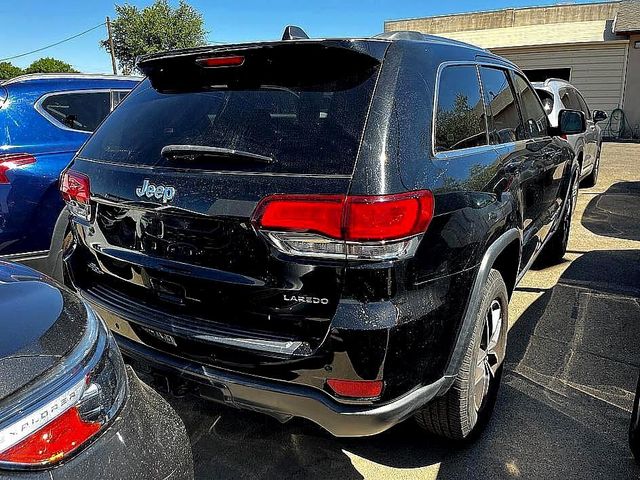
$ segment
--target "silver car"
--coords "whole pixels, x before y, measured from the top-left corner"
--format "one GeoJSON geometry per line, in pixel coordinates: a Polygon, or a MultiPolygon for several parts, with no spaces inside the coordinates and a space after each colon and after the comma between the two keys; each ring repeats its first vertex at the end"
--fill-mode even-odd
{"type": "Polygon", "coordinates": [[[568,136],[567,140],[573,147],[581,166],[581,184],[586,187],[591,187],[596,184],[598,175],[602,135],[601,128],[596,124],[607,118],[607,114],[600,110],[590,110],[581,93],[567,81],[559,79],[549,79],[544,82],[536,82],[532,83],[538,94],[548,115],[552,126],[557,127],[559,110],[569,109],[582,111],[586,117],[587,128],[584,133],[568,136]]]}

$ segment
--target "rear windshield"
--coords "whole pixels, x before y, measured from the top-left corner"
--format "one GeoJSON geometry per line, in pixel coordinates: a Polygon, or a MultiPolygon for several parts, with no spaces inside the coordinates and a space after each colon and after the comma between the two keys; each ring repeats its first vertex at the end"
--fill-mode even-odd
{"type": "Polygon", "coordinates": [[[208,85],[195,91],[157,90],[148,79],[134,90],[100,127],[80,152],[81,157],[121,164],[216,170],[220,168],[258,171],[315,174],[351,174],[359,146],[379,67],[374,65],[347,79],[323,79],[322,83],[289,82],[285,85],[208,85]],[[164,146],[201,146],[235,150],[272,158],[270,163],[251,162],[241,158],[165,158],[160,154],[164,146]]]}

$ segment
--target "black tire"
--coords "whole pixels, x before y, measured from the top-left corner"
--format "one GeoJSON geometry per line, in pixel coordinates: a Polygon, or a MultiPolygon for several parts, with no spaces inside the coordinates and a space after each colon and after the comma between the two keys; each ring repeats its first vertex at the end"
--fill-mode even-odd
{"type": "Polygon", "coordinates": [[[65,207],[57,219],[52,236],[49,253],[45,261],[45,265],[42,270],[45,273],[61,283],[64,283],[63,262],[63,254],[69,247],[69,242],[72,238],[70,234],[70,219],[68,211],[65,207]]]}
{"type": "Polygon", "coordinates": [[[536,261],[536,265],[541,267],[555,265],[560,263],[566,253],[567,249],[573,212],[574,211],[578,193],[578,180],[576,177],[572,183],[571,190],[568,199],[568,203],[565,208],[561,222],[558,228],[553,234],[540,253],[536,261]]]}
{"type": "Polygon", "coordinates": [[[462,441],[476,435],[484,428],[492,413],[500,383],[506,346],[508,322],[508,295],[506,286],[498,270],[491,270],[483,290],[480,305],[476,313],[474,333],[465,353],[460,370],[453,385],[445,395],[440,396],[414,413],[418,424],[433,434],[452,440],[462,441]],[[501,323],[495,330],[499,332],[499,339],[491,367],[490,364],[491,355],[484,356],[486,346],[490,343],[491,332],[487,333],[488,318],[492,313],[496,301],[500,304],[501,323]],[[478,400],[478,381],[482,381],[482,401],[478,400]],[[484,363],[482,356],[490,363],[484,363]],[[481,370],[485,375],[479,376],[481,370]]]}
{"type": "Polygon", "coordinates": [[[600,159],[600,147],[598,153],[591,172],[588,176],[584,178],[580,185],[583,187],[588,188],[594,187],[596,185],[599,173],[600,159]]]}

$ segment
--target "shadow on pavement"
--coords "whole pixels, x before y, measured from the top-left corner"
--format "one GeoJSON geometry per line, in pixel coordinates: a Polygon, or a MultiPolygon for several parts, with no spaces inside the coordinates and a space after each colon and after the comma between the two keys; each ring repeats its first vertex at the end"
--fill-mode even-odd
{"type": "Polygon", "coordinates": [[[640,472],[633,462],[627,443],[627,432],[640,359],[640,251],[634,250],[589,252],[573,262],[563,274],[556,286],[545,293],[524,312],[509,334],[508,372],[494,426],[498,428],[495,438],[502,463],[512,462],[525,477],[556,478],[627,478],[637,477],[640,472]],[[513,410],[513,418],[504,418],[513,410]]]}
{"type": "Polygon", "coordinates": [[[631,240],[640,240],[640,182],[618,182],[610,187],[607,191],[594,197],[588,204],[582,218],[582,223],[585,228],[598,235],[631,240]]]}
{"type": "Polygon", "coordinates": [[[338,441],[313,425],[297,420],[283,424],[268,416],[248,411],[242,411],[189,397],[184,399],[169,399],[182,417],[191,437],[196,479],[275,479],[292,478],[307,479],[343,478],[348,480],[363,478],[353,466],[338,441]]]}
{"type": "Polygon", "coordinates": [[[447,446],[442,441],[424,436],[406,424],[374,439],[348,441],[348,450],[376,463],[402,468],[413,468],[441,462],[436,477],[440,480],[467,478],[609,478],[639,478],[640,471],[633,461],[627,442],[627,432],[640,359],[640,250],[591,251],[573,262],[563,274],[556,286],[545,293],[526,310],[509,333],[509,350],[503,383],[493,418],[483,436],[465,448],[447,446]]]}

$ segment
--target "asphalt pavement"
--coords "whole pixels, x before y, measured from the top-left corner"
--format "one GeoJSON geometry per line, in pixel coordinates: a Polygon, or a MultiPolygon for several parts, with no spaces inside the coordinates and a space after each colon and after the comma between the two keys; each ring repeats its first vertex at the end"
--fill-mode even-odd
{"type": "Polygon", "coordinates": [[[499,479],[503,478],[568,479],[617,479],[640,478],[640,469],[634,463],[627,445],[627,431],[640,361],[640,144],[604,144],[599,182],[594,188],[580,190],[569,241],[569,251],[561,265],[532,269],[523,279],[513,297],[510,308],[510,328],[505,373],[494,416],[482,436],[467,446],[452,445],[423,433],[411,420],[373,438],[337,439],[301,419],[282,424],[269,417],[188,398],[171,400],[190,430],[197,479],[282,479],[291,478],[344,479],[499,479]]]}

